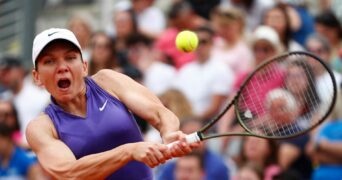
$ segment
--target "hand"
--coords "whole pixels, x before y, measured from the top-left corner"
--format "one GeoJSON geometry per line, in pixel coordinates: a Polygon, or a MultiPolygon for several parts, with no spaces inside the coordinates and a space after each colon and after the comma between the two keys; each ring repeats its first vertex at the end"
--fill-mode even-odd
{"type": "Polygon", "coordinates": [[[152,168],[164,163],[165,163],[165,161],[172,158],[167,146],[163,144],[158,143],[146,142],[140,142],[138,143],[133,143],[131,148],[132,154],[134,160],[142,162],[152,168]]]}
{"type": "Polygon", "coordinates": [[[201,144],[200,142],[193,143],[191,144],[187,143],[185,138],[186,136],[187,135],[180,131],[175,131],[177,132],[168,133],[167,135],[163,136],[163,142],[166,144],[168,144],[172,143],[172,145],[169,149],[172,156],[173,157],[178,157],[183,156],[191,152],[194,148],[198,148],[201,144]]]}

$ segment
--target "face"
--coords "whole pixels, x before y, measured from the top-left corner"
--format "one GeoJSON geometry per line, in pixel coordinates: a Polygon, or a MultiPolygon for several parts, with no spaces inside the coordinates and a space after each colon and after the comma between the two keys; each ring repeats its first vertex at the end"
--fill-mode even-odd
{"type": "Polygon", "coordinates": [[[267,25],[273,28],[277,31],[280,36],[284,34],[285,33],[286,25],[286,18],[285,16],[280,9],[272,9],[268,11],[265,16],[265,25],[267,25]]]}
{"type": "Polygon", "coordinates": [[[210,57],[210,53],[212,46],[212,38],[209,33],[203,32],[199,32],[197,33],[199,41],[198,46],[196,50],[196,53],[198,57],[197,59],[201,61],[208,60],[209,55],[210,57]]]}
{"type": "Polygon", "coordinates": [[[79,19],[75,19],[69,24],[69,28],[75,35],[79,41],[86,41],[90,37],[91,31],[88,25],[83,20],[79,19]]]}
{"type": "Polygon", "coordinates": [[[17,120],[15,118],[14,112],[12,106],[9,102],[1,101],[0,102],[0,122],[1,122],[5,123],[8,127],[15,128],[17,125],[17,120]]]}
{"type": "MultiPolygon", "coordinates": [[[[308,51],[316,55],[329,64],[330,62],[330,52],[328,52],[318,40],[314,39],[309,39],[307,43],[306,42],[306,47],[308,51]]],[[[310,65],[311,66],[313,70],[316,75],[319,75],[320,73],[323,69],[321,65],[318,62],[314,61],[310,60],[312,61],[309,61],[310,65]]]]}
{"type": "Polygon", "coordinates": [[[327,38],[330,43],[339,42],[339,32],[337,28],[332,28],[324,26],[326,25],[319,24],[315,24],[315,29],[317,32],[317,33],[321,34],[327,38]]]}
{"type": "Polygon", "coordinates": [[[257,65],[270,58],[271,57],[276,55],[276,50],[272,44],[265,40],[258,40],[254,43],[253,48],[253,53],[255,57],[255,61],[256,65],[257,65]]]}
{"type": "Polygon", "coordinates": [[[296,96],[304,96],[304,92],[305,94],[309,85],[308,80],[308,79],[305,72],[301,67],[294,65],[288,68],[285,81],[286,85],[286,86],[290,92],[294,94],[296,96]]]}
{"type": "Polygon", "coordinates": [[[241,23],[237,20],[228,20],[223,17],[220,17],[220,15],[217,15],[217,17],[215,17],[213,22],[214,26],[215,32],[224,39],[229,42],[235,40],[236,38],[237,37],[241,35],[242,27],[241,28],[241,23]]]}
{"type": "Polygon", "coordinates": [[[200,166],[200,160],[195,156],[185,156],[178,159],[177,158],[175,173],[176,180],[199,180],[203,179],[203,171],[200,166]]]}
{"type": "Polygon", "coordinates": [[[37,59],[37,70],[33,70],[33,76],[37,85],[44,86],[47,90],[57,101],[66,102],[72,99],[81,93],[85,93],[85,87],[84,78],[87,74],[87,64],[82,61],[81,55],[77,48],[70,43],[63,41],[54,41],[44,49],[37,59]]]}
{"type": "Polygon", "coordinates": [[[11,67],[7,68],[4,68],[0,70],[0,83],[6,87],[7,88],[14,89],[21,83],[24,76],[24,69],[23,69],[19,67],[11,67]]]}
{"type": "Polygon", "coordinates": [[[92,39],[92,61],[96,64],[101,64],[106,63],[107,60],[112,58],[111,57],[113,52],[112,53],[111,40],[106,35],[102,34],[96,34],[92,39]]]}
{"type": "Polygon", "coordinates": [[[133,21],[131,16],[128,12],[122,11],[120,12],[118,12],[115,14],[114,21],[116,32],[118,37],[125,37],[129,35],[129,34],[133,32],[133,21]]]}
{"type": "Polygon", "coordinates": [[[277,122],[286,124],[291,122],[294,120],[293,111],[291,111],[287,104],[287,100],[283,98],[276,98],[272,100],[271,99],[269,110],[271,118],[277,121],[277,122]]]}
{"type": "Polygon", "coordinates": [[[245,155],[248,160],[252,161],[256,161],[258,162],[262,160],[265,160],[270,153],[270,147],[267,140],[265,139],[253,137],[246,137],[243,150],[245,155]]]}

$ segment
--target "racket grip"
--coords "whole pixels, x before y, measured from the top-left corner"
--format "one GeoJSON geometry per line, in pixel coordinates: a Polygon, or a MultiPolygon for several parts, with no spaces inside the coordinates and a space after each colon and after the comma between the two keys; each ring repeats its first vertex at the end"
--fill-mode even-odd
{"type": "MultiPolygon", "coordinates": [[[[186,135],[185,139],[188,144],[196,143],[197,142],[201,141],[200,137],[199,137],[197,132],[196,132],[186,135]]],[[[169,144],[167,144],[168,148],[170,148],[175,144],[179,142],[180,141],[175,141],[169,144]]]]}

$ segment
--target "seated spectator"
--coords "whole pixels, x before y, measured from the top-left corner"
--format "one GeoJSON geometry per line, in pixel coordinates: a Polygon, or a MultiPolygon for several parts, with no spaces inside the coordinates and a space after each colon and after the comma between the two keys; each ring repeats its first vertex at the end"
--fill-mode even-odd
{"type": "Polygon", "coordinates": [[[205,174],[203,158],[203,154],[200,153],[202,152],[194,151],[193,152],[177,159],[176,162],[174,174],[175,180],[204,180],[205,174]]]}
{"type": "Polygon", "coordinates": [[[316,15],[314,19],[315,25],[315,31],[319,34],[325,37],[328,41],[331,48],[331,56],[334,60],[338,55],[338,51],[342,46],[342,40],[341,42],[342,34],[342,29],[340,21],[338,19],[333,11],[329,10],[325,10],[316,15]]]}
{"type": "Polygon", "coordinates": [[[290,7],[284,4],[277,4],[277,5],[267,10],[263,18],[263,24],[272,27],[278,34],[282,44],[286,51],[300,51],[305,49],[298,43],[293,39],[293,31],[291,26],[291,22],[295,20],[290,18],[295,18],[289,14],[290,7]]]}
{"type": "Polygon", "coordinates": [[[193,30],[205,24],[206,21],[194,13],[190,5],[185,1],[180,1],[172,4],[172,5],[168,13],[169,19],[169,26],[160,36],[156,41],[155,45],[156,49],[160,51],[163,56],[162,60],[172,65],[178,69],[189,62],[193,61],[195,58],[195,54],[192,52],[188,53],[182,52],[177,49],[175,45],[175,40],[177,35],[180,31],[188,29],[189,30],[193,30]]]}
{"type": "Polygon", "coordinates": [[[236,179],[235,177],[234,180],[262,180],[264,179],[263,175],[264,176],[262,167],[257,164],[250,162],[241,167],[237,173],[236,179]]]}
{"type": "Polygon", "coordinates": [[[93,25],[94,27],[94,21],[93,17],[89,14],[84,12],[80,13],[77,13],[71,16],[67,23],[67,28],[73,32],[78,40],[82,48],[82,56],[85,61],[89,61],[90,57],[90,42],[92,34],[94,30],[93,25]]]}
{"type": "Polygon", "coordinates": [[[278,164],[278,145],[276,141],[268,139],[264,139],[255,137],[243,137],[241,149],[239,154],[236,158],[236,161],[238,168],[237,176],[239,176],[239,173],[244,166],[245,165],[250,163],[254,163],[254,166],[258,166],[262,170],[261,174],[263,174],[264,180],[271,180],[274,175],[278,174],[282,170],[278,164]]]}
{"type": "Polygon", "coordinates": [[[5,56],[0,59],[0,82],[7,90],[0,94],[1,99],[12,101],[17,111],[18,115],[18,119],[20,123],[20,129],[22,136],[21,142],[20,144],[28,148],[28,146],[25,135],[25,131],[28,124],[31,120],[35,118],[38,114],[42,112],[46,106],[50,101],[50,97],[46,90],[41,87],[36,86],[33,81],[31,75],[29,75],[23,64],[23,60],[19,59],[18,57],[12,56],[5,56]]]}
{"type": "Polygon", "coordinates": [[[213,40],[214,32],[209,28],[204,26],[197,29],[196,30],[199,40],[199,45],[195,52],[197,56],[196,60],[185,65],[179,70],[174,82],[174,88],[181,91],[191,103],[195,116],[203,121],[207,121],[219,112],[228,96],[229,96],[234,79],[234,75],[231,69],[223,63],[211,56],[211,49],[213,45],[213,40]]]}
{"type": "MultiPolygon", "coordinates": [[[[197,150],[198,151],[203,155],[204,171],[205,176],[204,177],[205,180],[216,180],[220,179],[225,180],[229,179],[229,171],[227,167],[223,158],[219,155],[211,151],[208,147],[205,141],[202,144],[197,150]]],[[[159,167],[156,171],[156,179],[165,180],[174,180],[175,178],[175,173],[177,161],[177,159],[174,159],[176,160],[166,162],[165,164],[159,167]]],[[[202,124],[200,120],[191,118],[190,118],[183,120],[181,123],[180,129],[185,133],[189,134],[194,132],[198,130],[198,129],[202,127],[202,124]]]]}
{"type": "Polygon", "coordinates": [[[217,37],[215,37],[213,44],[211,55],[214,60],[220,61],[227,65],[233,71],[235,76],[243,72],[250,70],[254,66],[253,56],[251,51],[245,39],[245,17],[243,13],[237,9],[229,8],[217,8],[212,14],[212,20],[213,28],[217,37]]]}
{"type": "Polygon", "coordinates": [[[15,145],[15,143],[12,139],[13,130],[3,123],[0,123],[0,179],[16,180],[19,179],[38,180],[45,179],[43,172],[36,159],[28,154],[26,151],[15,145]]]}
{"type": "Polygon", "coordinates": [[[164,93],[167,89],[171,88],[172,83],[176,75],[176,69],[172,66],[163,62],[161,62],[158,58],[157,52],[153,48],[153,40],[145,35],[139,34],[135,34],[127,37],[128,57],[129,63],[136,67],[142,74],[141,83],[157,95],[164,93]]]}
{"type": "Polygon", "coordinates": [[[12,139],[15,143],[16,145],[21,146],[21,141],[22,135],[20,129],[20,124],[18,120],[18,116],[17,111],[13,103],[9,102],[11,101],[0,100],[0,123],[4,123],[5,124],[11,129],[12,129],[12,139]]]}
{"type": "Polygon", "coordinates": [[[113,41],[109,36],[102,32],[95,32],[92,37],[91,40],[91,53],[89,61],[88,70],[88,74],[91,75],[95,74],[97,72],[102,69],[116,69],[117,65],[116,62],[114,45],[113,41]]]}

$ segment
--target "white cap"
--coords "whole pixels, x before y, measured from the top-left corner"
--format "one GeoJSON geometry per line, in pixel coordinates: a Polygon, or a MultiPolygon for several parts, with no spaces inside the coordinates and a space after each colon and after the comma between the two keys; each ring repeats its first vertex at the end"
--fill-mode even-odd
{"type": "MultiPolygon", "coordinates": [[[[271,27],[263,25],[259,26],[258,26],[253,33],[253,39],[252,44],[254,45],[255,42],[259,40],[265,40],[272,44],[278,51],[280,51],[282,50],[282,47],[278,33],[271,27]]],[[[281,52],[277,52],[279,53],[281,52]]]]}
{"type": "Polygon", "coordinates": [[[35,66],[35,62],[37,58],[43,49],[51,42],[58,39],[61,39],[69,41],[77,47],[78,47],[81,52],[81,47],[76,37],[73,32],[70,31],[70,30],[58,28],[51,28],[46,30],[45,30],[37,35],[34,40],[33,42],[32,57],[33,66],[35,66]]]}

